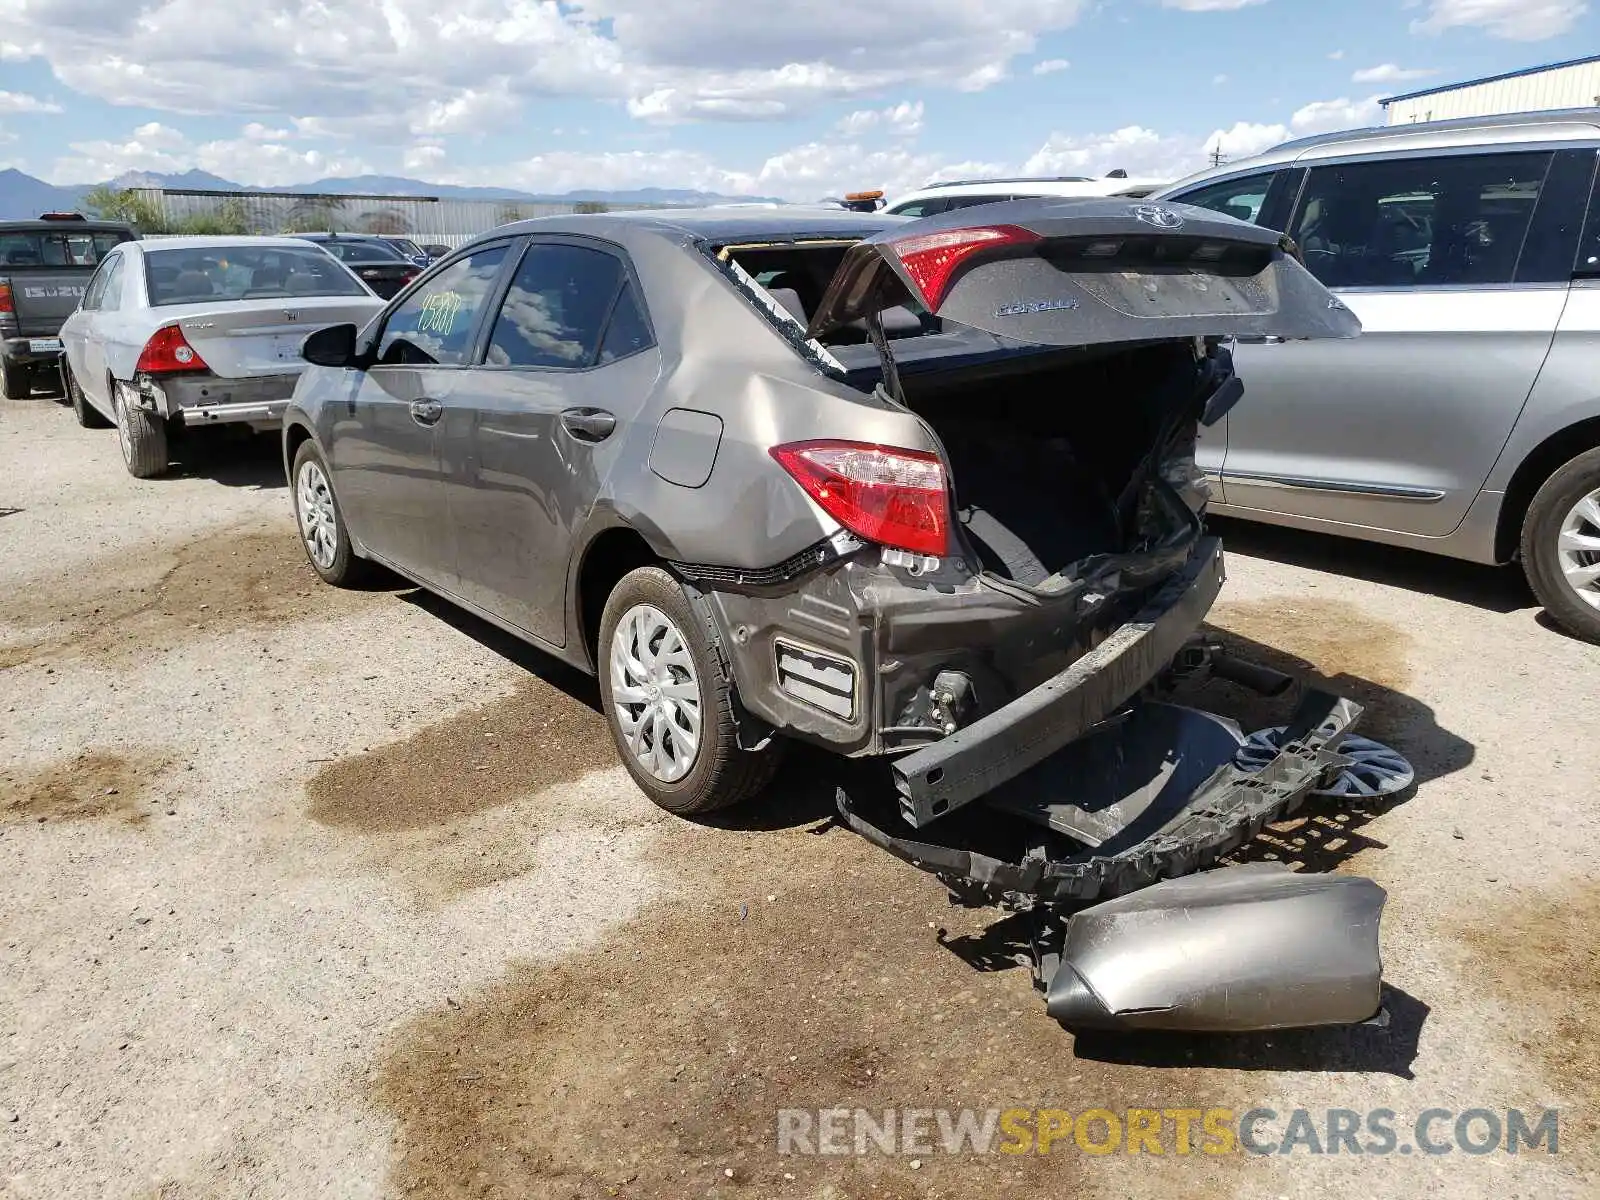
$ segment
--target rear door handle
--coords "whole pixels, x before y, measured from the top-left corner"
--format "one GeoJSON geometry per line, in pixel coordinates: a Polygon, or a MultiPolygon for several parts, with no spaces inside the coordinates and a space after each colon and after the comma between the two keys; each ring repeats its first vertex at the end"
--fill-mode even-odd
{"type": "Polygon", "coordinates": [[[1284,344],[1286,339],[1277,335],[1256,335],[1252,336],[1239,336],[1234,340],[1240,344],[1277,345],[1284,344]]]}
{"type": "Polygon", "coordinates": [[[601,409],[584,407],[566,410],[561,415],[562,425],[570,435],[581,441],[597,443],[606,439],[615,430],[616,420],[613,414],[601,409]]]}
{"type": "Polygon", "coordinates": [[[413,401],[410,405],[410,413],[413,420],[420,425],[429,426],[436,424],[441,419],[443,408],[439,402],[429,399],[413,401]]]}

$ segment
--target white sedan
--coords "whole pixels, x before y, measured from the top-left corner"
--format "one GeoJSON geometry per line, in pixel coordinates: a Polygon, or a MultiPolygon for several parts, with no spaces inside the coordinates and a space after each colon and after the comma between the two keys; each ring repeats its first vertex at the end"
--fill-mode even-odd
{"type": "Polygon", "coordinates": [[[345,323],[364,324],[386,304],[341,262],[314,244],[296,238],[178,237],[121,243],[100,262],[79,306],[61,328],[69,396],[80,423],[88,427],[116,426],[128,471],[140,479],[162,474],[170,464],[168,434],[179,427],[242,422],[260,431],[276,427],[305,365],[299,351],[306,336],[328,326],[345,323]]]}

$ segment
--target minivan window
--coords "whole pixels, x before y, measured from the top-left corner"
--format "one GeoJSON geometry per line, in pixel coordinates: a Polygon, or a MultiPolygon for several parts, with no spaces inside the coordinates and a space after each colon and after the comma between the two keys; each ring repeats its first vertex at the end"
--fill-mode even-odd
{"type": "Polygon", "coordinates": [[[519,265],[494,326],[485,361],[493,366],[559,368],[585,367],[594,364],[606,323],[624,280],[623,263],[607,252],[566,244],[539,244],[530,246],[519,265]]]}
{"type": "Polygon", "coordinates": [[[1182,203],[1208,209],[1252,224],[1258,220],[1273,177],[1271,172],[1232,179],[1204,187],[1175,199],[1182,203]]]}
{"type": "Polygon", "coordinates": [[[377,359],[383,365],[462,365],[472,348],[472,334],[506,253],[506,244],[490,246],[454,263],[426,281],[390,313],[379,342],[377,359]]]}
{"type": "Polygon", "coordinates": [[[1513,282],[1521,249],[1552,158],[1549,152],[1438,157],[1333,165],[1311,169],[1290,235],[1303,251],[1307,267],[1328,287],[1483,286],[1513,282]]]}

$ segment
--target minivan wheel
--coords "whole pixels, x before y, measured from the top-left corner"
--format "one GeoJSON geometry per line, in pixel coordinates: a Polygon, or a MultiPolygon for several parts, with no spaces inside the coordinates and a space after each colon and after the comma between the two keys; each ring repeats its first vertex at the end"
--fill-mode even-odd
{"type": "Polygon", "coordinates": [[[661,808],[678,815],[703,814],[735,804],[757,793],[770,782],[781,750],[776,740],[757,752],[739,748],[732,686],[714,628],[697,613],[677,581],[661,567],[643,567],[626,574],[609,595],[601,620],[598,669],[604,712],[623,763],[641,789],[661,808]]]}
{"type": "Polygon", "coordinates": [[[1553,620],[1570,632],[1589,641],[1600,642],[1600,447],[1577,456],[1552,475],[1535,495],[1524,523],[1521,547],[1523,566],[1533,590],[1553,620]]]}
{"type": "Polygon", "coordinates": [[[330,473],[315,444],[308,440],[299,447],[292,464],[292,493],[297,527],[309,561],[320,577],[332,585],[343,587],[353,586],[368,576],[372,564],[356,555],[331,485],[330,473]]]}

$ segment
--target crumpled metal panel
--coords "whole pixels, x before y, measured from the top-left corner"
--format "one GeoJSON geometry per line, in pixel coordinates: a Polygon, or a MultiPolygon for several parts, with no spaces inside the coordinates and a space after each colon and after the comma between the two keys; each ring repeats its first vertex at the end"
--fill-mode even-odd
{"type": "Polygon", "coordinates": [[[1387,892],[1372,880],[1354,876],[1295,873],[1278,864],[1251,864],[1166,881],[1079,912],[1069,921],[1060,966],[1046,990],[1049,1015],[1071,1028],[1228,1032],[1362,1023],[1379,1012],[1382,968],[1378,934],[1387,892]]]}

